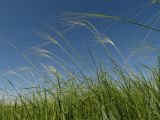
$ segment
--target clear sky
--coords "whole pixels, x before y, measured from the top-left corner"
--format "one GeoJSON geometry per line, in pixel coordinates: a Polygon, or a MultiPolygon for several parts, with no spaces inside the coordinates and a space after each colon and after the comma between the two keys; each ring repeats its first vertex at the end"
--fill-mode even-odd
{"type": "MultiPolygon", "coordinates": [[[[34,46],[46,41],[42,39],[33,32],[37,30],[39,31],[48,32],[46,24],[50,24],[52,26],[56,28],[63,33],[66,28],[58,19],[57,17],[65,11],[81,12],[86,13],[99,13],[108,15],[121,16],[127,18],[131,18],[142,23],[146,23],[157,28],[160,28],[160,16],[157,11],[160,11],[160,4],[150,4],[148,0],[0,0],[0,38],[5,39],[9,41],[15,45],[19,50],[27,55],[35,62],[35,61],[39,62],[39,58],[35,57],[30,53],[29,49],[34,46]]],[[[100,32],[110,37],[119,48],[123,54],[126,59],[140,43],[145,39],[151,45],[158,47],[160,44],[159,40],[160,36],[160,32],[151,31],[147,29],[143,29],[140,27],[128,23],[120,22],[116,23],[113,21],[104,21],[97,20],[93,21],[91,20],[100,32]]],[[[5,42],[0,39],[0,77],[7,70],[15,69],[20,67],[29,65],[27,61],[12,47],[5,42]]],[[[74,29],[66,33],[65,34],[66,38],[70,40],[71,43],[82,55],[87,53],[86,49],[85,49],[88,43],[95,54],[99,54],[95,52],[97,46],[95,42],[93,37],[87,30],[82,28],[83,29],[74,29]]],[[[64,54],[57,50],[55,46],[53,51],[55,51],[60,57],[64,54]]],[[[111,47],[112,54],[116,56],[117,54],[115,50],[111,47]]],[[[132,63],[138,58],[134,57],[133,56],[132,63]]],[[[139,50],[143,52],[138,56],[144,55],[143,50],[139,50]]],[[[51,46],[48,48],[52,50],[51,46]]],[[[151,61],[148,58],[147,61],[151,61]]],[[[44,63],[47,61],[43,61],[44,63]]]]}

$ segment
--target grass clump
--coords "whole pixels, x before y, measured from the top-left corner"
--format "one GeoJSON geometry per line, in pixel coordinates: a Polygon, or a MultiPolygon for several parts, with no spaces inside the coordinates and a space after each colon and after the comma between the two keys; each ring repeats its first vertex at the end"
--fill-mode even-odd
{"type": "Polygon", "coordinates": [[[91,120],[95,119],[102,120],[132,120],[136,119],[145,120],[155,120],[160,119],[160,98],[159,94],[160,86],[160,75],[156,69],[153,74],[150,78],[145,77],[140,73],[127,73],[120,68],[115,69],[114,76],[110,76],[110,74],[103,70],[99,71],[98,76],[92,78],[86,77],[83,83],[76,82],[78,78],[71,78],[67,83],[63,83],[61,76],[57,76],[58,83],[55,83],[46,88],[40,89],[40,88],[31,93],[29,96],[19,95],[18,99],[9,103],[0,103],[0,109],[1,107],[0,116],[1,120],[23,119],[27,120],[31,119],[36,120],[70,120],[74,119],[79,120],[91,120]]]}
{"type": "MultiPolygon", "coordinates": [[[[26,95],[18,91],[16,91],[18,95],[15,100],[6,103],[2,102],[0,104],[0,116],[1,120],[37,120],[95,120],[93,119],[102,120],[133,120],[137,119],[142,120],[155,120],[160,119],[160,80],[160,74],[158,65],[153,66],[153,68],[145,66],[143,68],[149,70],[150,75],[144,74],[148,72],[142,72],[140,68],[135,71],[127,68],[125,69],[117,63],[114,59],[110,59],[112,62],[112,72],[107,72],[101,63],[99,67],[97,67],[93,57],[92,53],[89,48],[90,54],[93,62],[96,68],[96,72],[94,76],[90,76],[83,73],[81,76],[77,76],[68,71],[67,76],[68,77],[64,77],[62,73],[58,72],[55,67],[51,66],[45,66],[55,78],[53,79],[46,75],[44,78],[45,82],[43,87],[37,87],[28,94],[30,95],[26,95]]],[[[12,87],[15,86],[11,83],[12,87]]]]}

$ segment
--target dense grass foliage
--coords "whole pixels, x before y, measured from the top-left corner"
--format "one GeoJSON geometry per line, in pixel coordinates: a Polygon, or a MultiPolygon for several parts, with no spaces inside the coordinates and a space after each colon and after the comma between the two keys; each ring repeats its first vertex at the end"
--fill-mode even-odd
{"type": "Polygon", "coordinates": [[[25,96],[19,93],[18,92],[19,97],[14,101],[10,103],[0,103],[0,119],[3,120],[156,120],[160,119],[160,75],[158,69],[154,68],[150,69],[151,76],[147,76],[143,75],[141,71],[137,73],[124,71],[121,67],[116,64],[115,63],[114,76],[112,76],[101,68],[94,78],[85,76],[83,78],[73,77],[70,76],[70,80],[64,80],[58,72],[54,73],[57,77],[58,82],[53,84],[49,81],[50,87],[41,89],[37,89],[29,95],[25,96]],[[79,78],[83,81],[77,82],[79,78]]]}

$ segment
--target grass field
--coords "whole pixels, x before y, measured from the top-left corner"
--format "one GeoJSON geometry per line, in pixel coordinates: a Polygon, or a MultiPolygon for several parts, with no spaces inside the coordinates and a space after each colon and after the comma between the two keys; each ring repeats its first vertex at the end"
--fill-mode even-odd
{"type": "Polygon", "coordinates": [[[0,103],[0,119],[3,120],[156,120],[160,119],[160,74],[157,67],[151,68],[145,68],[150,71],[150,75],[146,76],[142,74],[140,70],[136,73],[132,72],[128,72],[121,68],[118,64],[114,63],[114,75],[112,75],[101,68],[99,68],[95,76],[92,78],[84,75],[80,78],[73,75],[69,75],[71,79],[64,80],[58,72],[54,71],[53,72],[57,78],[57,83],[52,83],[52,81],[48,81],[50,87],[42,89],[38,88],[34,91],[32,91],[30,95],[26,96],[17,91],[18,96],[16,100],[9,103],[0,103]]]}
{"type": "MultiPolygon", "coordinates": [[[[155,63],[151,68],[143,64],[141,68],[132,69],[124,60],[125,65],[121,66],[108,51],[105,44],[109,44],[113,46],[120,55],[123,59],[123,57],[117,46],[108,38],[104,41],[93,25],[86,21],[68,21],[72,24],[76,24],[87,27],[102,46],[107,56],[111,63],[112,69],[107,71],[102,63],[98,64],[96,63],[91,50],[88,47],[88,51],[90,55],[91,61],[94,65],[95,71],[94,75],[92,76],[87,75],[80,67],[80,66],[69,51],[56,41],[53,37],[48,34],[38,32],[38,34],[47,39],[54,44],[61,48],[71,61],[76,67],[79,74],[75,74],[67,69],[64,64],[61,63],[55,55],[53,58],[53,54],[48,51],[37,48],[33,50],[42,56],[49,58],[55,62],[65,71],[65,75],[59,71],[53,66],[45,66],[46,70],[46,73],[50,72],[55,78],[51,79],[44,75],[44,85],[40,86],[33,86],[36,87],[32,90],[28,90],[29,94],[25,94],[21,91],[17,90],[9,79],[8,82],[15,90],[17,97],[7,102],[3,101],[0,104],[0,120],[160,120],[160,69],[159,67],[160,59],[157,55],[156,65],[155,63]]],[[[139,25],[148,29],[159,31],[159,30],[143,24],[137,23],[135,21],[125,20],[127,22],[139,25]]],[[[74,49],[61,33],[55,30],[54,31],[64,40],[70,49],[76,52],[74,49]]],[[[85,14],[86,16],[99,17],[105,18],[110,16],[106,16],[94,14],[85,14]]],[[[24,57],[34,66],[30,60],[23,54],[21,53],[23,57],[24,57]]],[[[10,45],[18,50],[11,42],[10,45]]],[[[120,18],[112,18],[117,19],[123,20],[120,18]]]]}

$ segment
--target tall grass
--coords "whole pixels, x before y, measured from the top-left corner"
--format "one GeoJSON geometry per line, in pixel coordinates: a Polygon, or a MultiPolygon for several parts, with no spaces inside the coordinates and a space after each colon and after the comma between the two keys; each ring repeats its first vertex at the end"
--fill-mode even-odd
{"type": "Polygon", "coordinates": [[[56,84],[50,81],[48,83],[50,87],[38,88],[30,93],[30,95],[25,95],[21,94],[17,91],[18,96],[16,100],[11,103],[1,103],[0,118],[3,120],[10,120],[14,119],[17,120],[23,119],[48,120],[73,120],[71,119],[84,120],[88,119],[93,120],[95,119],[100,120],[105,120],[109,119],[112,120],[116,119],[117,120],[122,119],[131,120],[138,119],[143,120],[160,119],[160,107],[159,103],[160,98],[159,94],[160,86],[160,80],[158,68],[150,69],[152,75],[147,77],[138,69],[138,73],[129,73],[121,68],[121,67],[114,63],[114,77],[100,66],[98,73],[93,78],[89,77],[83,80],[81,84],[77,81],[82,78],[74,77],[70,77],[63,81],[62,75],[54,69],[52,71],[57,80],[56,84]]]}
{"type": "MultiPolygon", "coordinates": [[[[81,66],[69,51],[68,49],[74,50],[74,49],[61,33],[53,29],[52,30],[57,33],[60,37],[66,44],[69,48],[64,48],[54,37],[46,33],[38,32],[38,34],[45,38],[50,42],[60,48],[68,57],[79,74],[75,73],[69,69],[66,65],[64,60],[50,51],[39,48],[35,48],[33,49],[36,54],[40,55],[47,58],[51,60],[59,66],[63,70],[59,72],[56,67],[52,65],[43,65],[46,74],[40,76],[43,77],[43,84],[38,85],[27,89],[29,92],[18,91],[16,87],[9,79],[7,80],[10,85],[14,89],[16,93],[15,97],[7,102],[4,101],[0,102],[0,119],[3,120],[156,120],[160,119],[160,59],[158,55],[156,63],[151,67],[142,64],[143,68],[137,67],[134,70],[130,68],[124,66],[120,66],[108,50],[106,44],[110,44],[116,49],[120,56],[124,59],[122,54],[114,43],[110,38],[102,36],[96,29],[93,25],[86,21],[75,21],[69,20],[69,23],[79,25],[87,28],[95,37],[97,41],[101,44],[105,51],[106,55],[109,59],[112,67],[109,71],[105,68],[103,63],[98,64],[95,60],[92,50],[88,47],[88,52],[90,56],[90,62],[94,65],[95,71],[94,75],[91,76],[83,71],[80,66],[81,66]]],[[[32,61],[25,56],[25,55],[21,53],[31,64],[35,67],[32,61]]],[[[106,16],[100,15],[96,15],[96,17],[102,17],[106,18],[106,16]]],[[[95,16],[95,14],[87,14],[87,16],[95,16]]],[[[147,28],[160,31],[151,27],[147,27],[147,28]]],[[[36,74],[41,74],[37,70],[36,68],[36,74]]],[[[119,19],[120,18],[110,17],[109,18],[119,19]]],[[[15,48],[13,44],[9,43],[9,44],[15,48]]],[[[132,20],[128,22],[134,23],[132,20]]],[[[146,27],[146,24],[141,26],[146,27]]],[[[17,52],[19,50],[16,48],[17,52]]]]}

